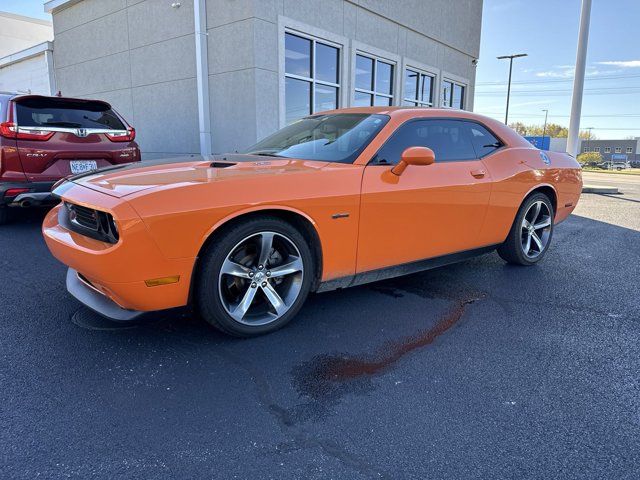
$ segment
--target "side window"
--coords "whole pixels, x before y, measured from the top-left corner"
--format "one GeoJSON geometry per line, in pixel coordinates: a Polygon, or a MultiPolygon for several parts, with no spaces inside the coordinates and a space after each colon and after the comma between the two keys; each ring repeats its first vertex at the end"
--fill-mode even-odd
{"type": "Polygon", "coordinates": [[[418,120],[409,122],[399,127],[378,152],[374,160],[376,164],[395,164],[399,162],[402,152],[407,148],[414,146],[423,146],[431,148],[435,154],[436,162],[473,160],[477,158],[471,141],[467,122],[461,121],[437,120],[418,120]]]}
{"type": "Polygon", "coordinates": [[[479,124],[468,122],[474,149],[479,159],[491,153],[502,146],[502,143],[484,127],[479,124]]]}

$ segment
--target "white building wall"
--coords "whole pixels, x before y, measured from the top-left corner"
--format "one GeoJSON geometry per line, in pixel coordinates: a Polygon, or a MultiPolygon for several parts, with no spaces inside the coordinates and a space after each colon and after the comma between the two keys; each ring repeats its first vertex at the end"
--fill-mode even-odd
{"type": "Polygon", "coordinates": [[[37,56],[29,58],[25,60],[14,63],[0,69],[0,91],[21,92],[48,95],[55,93],[50,91],[49,78],[49,74],[44,52],[37,56]]]}
{"type": "MultiPolygon", "coordinates": [[[[0,11],[0,58],[28,48],[40,43],[53,40],[53,27],[51,22],[22,16],[0,11]]],[[[27,0],[16,0],[16,2],[21,2],[27,0]]]]}

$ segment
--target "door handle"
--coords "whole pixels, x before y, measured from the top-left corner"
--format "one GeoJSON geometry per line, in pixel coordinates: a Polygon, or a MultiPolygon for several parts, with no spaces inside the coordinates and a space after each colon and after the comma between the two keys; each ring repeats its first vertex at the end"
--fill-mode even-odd
{"type": "Polygon", "coordinates": [[[486,175],[486,171],[481,169],[476,169],[478,170],[473,170],[470,172],[473,177],[478,178],[482,178],[486,175]]]}

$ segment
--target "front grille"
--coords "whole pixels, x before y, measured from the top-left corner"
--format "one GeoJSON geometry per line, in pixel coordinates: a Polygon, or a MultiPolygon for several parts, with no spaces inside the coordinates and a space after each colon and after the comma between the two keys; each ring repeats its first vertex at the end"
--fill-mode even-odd
{"type": "Polygon", "coordinates": [[[64,208],[60,210],[59,221],[64,227],[81,234],[101,241],[114,244],[118,242],[119,238],[119,233],[115,222],[111,214],[98,210],[67,202],[64,202],[64,208]]]}

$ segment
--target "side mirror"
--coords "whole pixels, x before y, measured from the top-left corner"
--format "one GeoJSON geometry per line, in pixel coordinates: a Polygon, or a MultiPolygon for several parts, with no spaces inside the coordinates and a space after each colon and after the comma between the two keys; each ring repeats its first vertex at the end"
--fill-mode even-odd
{"type": "Polygon", "coordinates": [[[398,176],[402,174],[408,165],[424,166],[432,164],[435,162],[435,153],[429,148],[416,146],[414,147],[410,147],[404,150],[401,156],[400,162],[392,168],[391,172],[398,176]]]}

